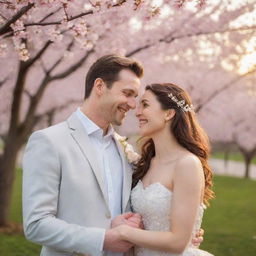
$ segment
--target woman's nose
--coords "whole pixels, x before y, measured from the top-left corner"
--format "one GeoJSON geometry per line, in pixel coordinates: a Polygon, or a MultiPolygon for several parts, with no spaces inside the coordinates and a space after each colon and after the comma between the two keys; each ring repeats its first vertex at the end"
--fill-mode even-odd
{"type": "Polygon", "coordinates": [[[141,114],[141,108],[139,106],[136,110],[136,114],[135,112],[136,117],[139,117],[141,114]]]}

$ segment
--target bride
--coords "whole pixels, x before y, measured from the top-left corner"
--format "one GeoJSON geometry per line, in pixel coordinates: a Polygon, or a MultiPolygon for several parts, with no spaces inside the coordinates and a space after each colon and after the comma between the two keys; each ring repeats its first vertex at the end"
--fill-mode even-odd
{"type": "Polygon", "coordinates": [[[178,255],[187,256],[210,256],[211,254],[194,247],[191,242],[191,238],[200,228],[204,210],[208,204],[209,199],[213,198],[212,183],[212,173],[207,162],[209,152],[207,136],[197,122],[191,101],[187,93],[175,84],[156,84],[148,85],[144,94],[141,99],[136,114],[139,120],[140,134],[148,140],[143,144],[141,158],[135,167],[133,178],[133,189],[131,195],[131,203],[134,211],[141,214],[145,230],[138,229],[125,225],[118,226],[120,238],[136,245],[135,256],[142,256],[178,255]]]}

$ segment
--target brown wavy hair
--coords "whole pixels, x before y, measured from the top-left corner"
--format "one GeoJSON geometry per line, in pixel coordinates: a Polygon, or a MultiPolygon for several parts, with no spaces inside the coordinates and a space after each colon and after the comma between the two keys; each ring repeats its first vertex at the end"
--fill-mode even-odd
{"type": "MultiPolygon", "coordinates": [[[[157,84],[147,85],[145,89],[151,91],[155,95],[163,110],[174,109],[176,113],[171,124],[170,129],[173,134],[180,145],[195,155],[200,159],[203,168],[205,180],[204,196],[203,200],[205,205],[209,205],[208,201],[214,197],[214,193],[212,190],[213,185],[211,168],[209,167],[208,160],[210,149],[208,137],[197,121],[195,113],[192,111],[185,111],[169,98],[168,94],[172,93],[179,100],[185,100],[185,103],[191,105],[191,101],[187,92],[177,85],[169,83],[162,84],[157,84]]],[[[151,160],[155,155],[155,147],[152,139],[141,138],[143,142],[146,139],[141,148],[141,158],[135,166],[135,171],[133,175],[133,188],[145,175],[149,168],[151,160]]]]}

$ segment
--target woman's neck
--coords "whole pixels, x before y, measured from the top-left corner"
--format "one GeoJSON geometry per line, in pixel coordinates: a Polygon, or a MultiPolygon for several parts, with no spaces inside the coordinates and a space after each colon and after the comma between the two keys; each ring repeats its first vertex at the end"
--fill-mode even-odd
{"type": "Polygon", "coordinates": [[[155,151],[155,161],[159,162],[160,163],[166,163],[170,162],[179,158],[180,154],[185,152],[185,150],[177,141],[173,134],[171,133],[169,128],[161,131],[153,136],[152,137],[153,143],[154,141],[155,151]]]}

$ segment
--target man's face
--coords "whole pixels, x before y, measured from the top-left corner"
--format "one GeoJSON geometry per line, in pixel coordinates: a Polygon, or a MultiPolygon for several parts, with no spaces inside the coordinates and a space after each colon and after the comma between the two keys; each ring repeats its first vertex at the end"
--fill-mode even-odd
{"type": "Polygon", "coordinates": [[[112,87],[110,89],[106,87],[104,89],[104,93],[102,96],[102,113],[107,121],[112,124],[117,125],[121,125],[127,111],[136,107],[136,99],[140,85],[140,79],[131,71],[127,69],[122,69],[119,73],[117,81],[113,83],[112,87]]]}

